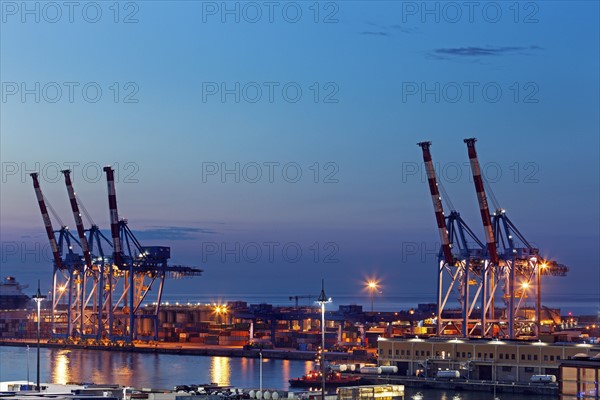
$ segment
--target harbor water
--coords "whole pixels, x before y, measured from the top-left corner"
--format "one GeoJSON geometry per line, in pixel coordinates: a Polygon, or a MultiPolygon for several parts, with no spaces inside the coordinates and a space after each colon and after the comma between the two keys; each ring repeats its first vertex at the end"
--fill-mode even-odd
{"type": "MultiPolygon", "coordinates": [[[[72,382],[105,384],[112,383],[141,388],[172,389],[175,385],[192,384],[200,384],[213,382],[243,388],[259,388],[259,359],[156,354],[74,349],[53,349],[41,348],[40,353],[40,380],[44,382],[63,383],[72,382]]],[[[0,381],[26,380],[29,369],[29,380],[36,381],[36,348],[0,346],[0,381]]],[[[312,362],[292,360],[273,360],[264,358],[262,366],[263,374],[263,388],[284,390],[288,388],[288,380],[292,378],[302,376],[314,367],[312,362]]],[[[406,400],[493,400],[493,393],[419,389],[406,387],[406,400]]],[[[496,400],[549,400],[554,397],[511,394],[496,394],[496,400]]]]}

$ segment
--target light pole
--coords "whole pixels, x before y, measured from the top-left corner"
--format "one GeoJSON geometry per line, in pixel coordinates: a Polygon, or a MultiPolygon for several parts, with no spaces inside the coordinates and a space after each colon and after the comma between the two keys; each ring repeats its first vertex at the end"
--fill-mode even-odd
{"type": "Polygon", "coordinates": [[[225,305],[215,305],[214,311],[216,318],[216,323],[219,324],[223,324],[222,320],[221,315],[225,315],[225,322],[223,323],[227,324],[227,319],[226,315],[228,311],[226,303],[225,305]]]}
{"type": "Polygon", "coordinates": [[[368,289],[370,293],[371,305],[371,312],[375,311],[374,310],[374,295],[375,293],[378,289],[378,282],[374,280],[369,280],[367,283],[367,289],[368,289]]]}
{"type": "Polygon", "coordinates": [[[262,394],[262,364],[263,362],[262,349],[259,353],[260,364],[259,367],[259,390],[262,394]]]}
{"type": "Polygon", "coordinates": [[[42,296],[40,289],[40,282],[38,279],[38,287],[36,295],[33,298],[37,305],[37,378],[36,382],[37,382],[36,389],[39,393],[40,389],[40,339],[41,307],[41,303],[46,296],[42,296]]]}
{"type": "Polygon", "coordinates": [[[326,382],[325,367],[325,304],[330,303],[332,298],[327,298],[324,291],[324,280],[322,280],[322,289],[320,294],[316,302],[320,305],[321,309],[321,327],[322,343],[322,347],[320,365],[322,380],[322,390],[321,399],[324,400],[325,398],[325,386],[326,382]]]}
{"type": "Polygon", "coordinates": [[[539,339],[541,332],[541,277],[542,271],[547,268],[547,264],[544,262],[537,265],[537,271],[536,276],[537,280],[536,285],[537,283],[536,291],[537,297],[536,318],[536,322],[537,336],[539,339]]]}
{"type": "MultiPolygon", "coordinates": [[[[29,366],[29,354],[30,348],[28,344],[26,349],[27,355],[27,386],[29,387],[30,381],[29,366]]],[[[28,387],[28,389],[29,391],[30,389],[28,387]]]]}

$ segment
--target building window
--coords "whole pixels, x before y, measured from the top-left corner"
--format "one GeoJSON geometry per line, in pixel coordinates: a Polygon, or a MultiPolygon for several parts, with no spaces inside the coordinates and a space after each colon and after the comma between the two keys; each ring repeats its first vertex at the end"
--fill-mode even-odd
{"type": "Polygon", "coordinates": [[[391,356],[392,355],[392,351],[390,348],[388,351],[388,355],[391,356]]]}
{"type": "Polygon", "coordinates": [[[501,359],[502,361],[503,357],[503,353],[500,353],[499,355],[499,359],[501,359]]]}
{"type": "Polygon", "coordinates": [[[511,359],[514,360],[516,359],[514,352],[511,356],[511,359]]]}
{"type": "Polygon", "coordinates": [[[548,355],[544,355],[543,359],[544,361],[548,361],[548,355]]]}
{"type": "Polygon", "coordinates": [[[425,356],[425,351],[421,350],[421,356],[425,356]]]}
{"type": "Polygon", "coordinates": [[[550,361],[554,361],[554,357],[555,359],[554,355],[550,355],[550,361]]]}
{"type": "Polygon", "coordinates": [[[395,351],[395,355],[398,356],[399,354],[399,350],[396,349],[395,351]]]}
{"type": "Polygon", "coordinates": [[[428,350],[426,355],[429,357],[430,355],[430,350],[429,352],[428,350]]]}
{"type": "Polygon", "coordinates": [[[531,356],[529,353],[527,356],[527,360],[531,361],[531,356]]]}
{"type": "Polygon", "coordinates": [[[401,355],[405,355],[405,351],[403,350],[401,350],[401,355]]]}
{"type": "MultiPolygon", "coordinates": [[[[507,352],[505,355],[505,359],[508,360],[509,359],[509,355],[507,352]]],[[[512,358],[513,360],[515,357],[513,353],[512,358]]]]}
{"type": "Polygon", "coordinates": [[[471,352],[466,353],[468,354],[468,358],[471,358],[472,357],[471,352]]]}
{"type": "MultiPolygon", "coordinates": [[[[462,352],[462,358],[463,358],[467,357],[465,356],[465,352],[462,352]]],[[[469,356],[470,358],[470,353],[469,356]]]]}
{"type": "Polygon", "coordinates": [[[478,353],[478,358],[481,358],[481,353],[478,353]]]}
{"type": "Polygon", "coordinates": [[[592,399],[595,393],[597,399],[598,397],[596,387],[597,382],[596,381],[596,375],[597,369],[593,368],[580,368],[580,390],[584,395],[584,399],[588,394],[592,399]]]}
{"type": "Polygon", "coordinates": [[[490,359],[493,359],[494,358],[494,354],[492,353],[490,353],[489,356],[490,359]]]}
{"type": "Polygon", "coordinates": [[[533,357],[534,361],[537,361],[538,357],[539,356],[535,355],[533,357]]]}
{"type": "Polygon", "coordinates": [[[556,356],[556,360],[559,361],[561,360],[561,357],[560,356],[556,356]]]}
{"type": "Polygon", "coordinates": [[[523,354],[521,354],[521,359],[522,361],[525,360],[525,355],[523,354]]]}
{"type": "Polygon", "coordinates": [[[562,367],[562,394],[566,395],[570,395],[574,396],[579,394],[577,386],[578,386],[577,381],[577,368],[571,367],[562,367]]]}
{"type": "Polygon", "coordinates": [[[410,350],[406,350],[406,355],[409,356],[410,356],[410,350]]]}

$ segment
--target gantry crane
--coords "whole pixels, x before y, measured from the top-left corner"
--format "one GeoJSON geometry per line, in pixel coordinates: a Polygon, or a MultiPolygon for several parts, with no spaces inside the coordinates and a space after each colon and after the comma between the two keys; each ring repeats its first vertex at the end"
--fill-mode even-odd
{"type": "MultiPolygon", "coordinates": [[[[423,149],[423,157],[434,208],[441,245],[438,257],[437,326],[439,335],[444,335],[447,328],[452,326],[466,337],[479,337],[502,336],[512,338],[523,336],[539,336],[541,329],[541,275],[565,276],[569,268],[552,260],[544,260],[540,255],[539,249],[532,247],[508,217],[505,210],[496,205],[496,211],[490,215],[484,183],[475,147],[475,138],[464,139],[467,148],[486,239],[486,243],[481,242],[454,208],[443,188],[437,181],[430,153],[431,142],[417,143],[423,149]],[[462,318],[450,318],[443,315],[453,292],[458,294],[456,299],[461,307],[462,318]],[[530,316],[519,311],[524,310],[524,300],[527,296],[526,288],[536,292],[535,316],[530,316]],[[451,206],[451,213],[445,218],[439,189],[443,190],[445,202],[451,206]],[[496,315],[496,303],[504,303],[506,312],[496,315]],[[481,304],[479,318],[475,318],[473,313],[477,303],[481,304]],[[521,290],[517,290],[516,283],[523,285],[521,290]]],[[[490,189],[493,202],[497,203],[490,189]]]]}
{"type": "Polygon", "coordinates": [[[158,339],[158,319],[165,278],[202,275],[201,269],[177,265],[168,265],[171,248],[164,246],[142,246],[128,226],[127,220],[119,220],[118,215],[113,171],[111,167],[105,167],[107,179],[112,244],[93,221],[86,238],[78,201],[68,169],[63,172],[78,236],[73,236],[66,225],[55,215],[61,224],[61,229],[55,232],[48,212],[48,207],[40,187],[37,173],[31,174],[37,199],[53,254],[52,329],[53,337],[69,340],[94,339],[110,343],[119,340],[127,342],[137,339],[158,339]],[[142,314],[140,308],[156,281],[158,284],[157,299],[152,314],[142,314]],[[82,250],[82,256],[74,251],[75,244],[82,250]],[[112,248],[110,257],[104,251],[107,246],[112,248]],[[144,323],[135,324],[138,320],[144,323]]]}
{"type": "Polygon", "coordinates": [[[487,336],[490,331],[493,333],[494,326],[499,326],[499,320],[495,315],[495,299],[500,280],[504,274],[504,265],[500,265],[487,199],[475,146],[476,138],[463,139],[467,145],[470,164],[475,188],[485,235],[487,252],[483,267],[483,282],[481,302],[481,336],[487,336]]]}
{"type": "Polygon", "coordinates": [[[437,228],[440,238],[441,246],[438,256],[437,281],[437,307],[436,318],[437,332],[442,335],[448,327],[453,327],[465,337],[469,336],[468,327],[476,324],[474,313],[476,304],[482,292],[483,280],[485,246],[477,237],[471,228],[467,225],[453,205],[442,186],[437,179],[430,151],[431,142],[421,142],[417,144],[421,147],[437,224],[437,228]],[[454,292],[458,295],[456,299],[461,307],[461,317],[445,317],[444,313],[454,292]],[[450,214],[445,218],[440,190],[444,193],[444,199],[451,209],[450,214]],[[476,286],[475,290],[471,290],[470,286],[476,286]]]}
{"type": "Polygon", "coordinates": [[[569,268],[552,260],[546,260],[541,257],[539,249],[532,246],[508,217],[506,211],[499,206],[490,188],[491,197],[497,210],[490,216],[485,189],[481,175],[475,147],[476,138],[469,138],[464,140],[468,147],[469,156],[486,235],[493,243],[493,247],[488,244],[489,274],[489,299],[486,305],[486,309],[490,316],[489,322],[482,319],[483,336],[493,335],[500,335],[512,338],[520,336],[528,336],[539,337],[541,330],[541,275],[565,276],[569,268]],[[535,313],[529,316],[524,311],[524,300],[527,296],[528,291],[535,293],[536,300],[534,304],[535,313]],[[495,300],[500,294],[507,310],[503,316],[493,316],[495,300]],[[497,291],[498,285],[502,286],[502,291],[497,291]],[[521,290],[516,290],[518,284],[521,290]],[[493,328],[498,328],[496,333],[493,328]]]}

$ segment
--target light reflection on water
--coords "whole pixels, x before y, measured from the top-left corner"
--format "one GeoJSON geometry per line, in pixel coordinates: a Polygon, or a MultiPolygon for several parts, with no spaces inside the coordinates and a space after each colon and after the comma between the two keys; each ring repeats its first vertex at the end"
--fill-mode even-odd
{"type": "Polygon", "coordinates": [[[230,385],[231,381],[231,368],[230,363],[231,359],[226,357],[212,357],[211,367],[210,372],[211,382],[218,383],[222,385],[230,385]]]}
{"type": "MultiPolygon", "coordinates": [[[[259,359],[191,356],[142,353],[127,353],[108,351],[49,349],[41,348],[41,381],[61,383],[70,382],[110,383],[145,388],[170,389],[177,385],[186,384],[200,384],[214,382],[244,388],[259,388],[259,359]]],[[[288,389],[288,379],[301,376],[315,368],[312,362],[289,360],[277,360],[264,358],[263,363],[263,387],[273,389],[288,389]]],[[[25,380],[27,375],[27,356],[25,347],[0,347],[0,380],[25,380]]],[[[412,388],[406,388],[406,399],[417,400],[468,400],[493,399],[492,393],[472,392],[461,392],[412,388]]],[[[498,400],[549,400],[554,398],[533,395],[497,394],[498,400]]],[[[30,353],[30,378],[35,381],[35,355],[30,353]]]]}
{"type": "MultiPolygon", "coordinates": [[[[61,383],[74,382],[106,384],[119,384],[128,386],[169,389],[181,384],[203,384],[213,382],[247,388],[257,388],[259,384],[259,359],[178,355],[147,353],[133,353],[71,349],[51,349],[41,348],[41,381],[61,383]]],[[[313,362],[289,360],[278,360],[263,358],[263,387],[275,389],[287,389],[289,379],[303,375],[312,368],[313,362]]],[[[0,347],[0,380],[25,380],[27,375],[27,364],[26,347],[0,347]]],[[[35,380],[35,355],[30,360],[30,378],[35,380]]]]}
{"type": "Polygon", "coordinates": [[[51,358],[50,361],[55,363],[52,369],[52,378],[54,382],[61,383],[65,383],[70,382],[69,371],[69,357],[68,359],[69,350],[63,350],[57,353],[56,358],[51,358]]]}

